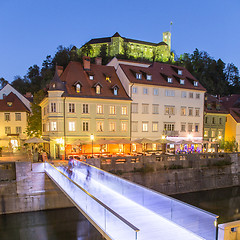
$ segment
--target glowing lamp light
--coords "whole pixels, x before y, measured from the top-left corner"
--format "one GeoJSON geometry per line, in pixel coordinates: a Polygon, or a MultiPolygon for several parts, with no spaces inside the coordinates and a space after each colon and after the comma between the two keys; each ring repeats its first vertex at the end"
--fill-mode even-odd
{"type": "Polygon", "coordinates": [[[189,138],[191,140],[193,137],[190,133],[188,136],[188,140],[189,138]]]}
{"type": "Polygon", "coordinates": [[[94,138],[94,135],[92,134],[91,133],[90,138],[93,142],[94,138]]]}
{"type": "Polygon", "coordinates": [[[165,135],[162,135],[162,138],[163,140],[167,138],[166,137],[165,135]]]}
{"type": "Polygon", "coordinates": [[[55,140],[57,141],[56,142],[59,144],[64,144],[64,139],[63,138],[59,138],[55,140]]]}
{"type": "Polygon", "coordinates": [[[222,136],[218,136],[218,139],[221,140],[222,138],[222,136]]]}

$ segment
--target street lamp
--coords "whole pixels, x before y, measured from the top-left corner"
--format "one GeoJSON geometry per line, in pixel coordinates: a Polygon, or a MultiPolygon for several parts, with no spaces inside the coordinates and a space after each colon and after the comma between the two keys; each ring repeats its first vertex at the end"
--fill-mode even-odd
{"type": "Polygon", "coordinates": [[[93,145],[94,135],[92,134],[91,133],[90,138],[92,141],[92,159],[93,157],[93,145]]]}

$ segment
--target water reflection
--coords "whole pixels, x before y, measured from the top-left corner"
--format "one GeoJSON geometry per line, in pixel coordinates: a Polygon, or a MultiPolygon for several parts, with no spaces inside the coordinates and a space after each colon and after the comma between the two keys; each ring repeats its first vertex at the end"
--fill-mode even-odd
{"type": "Polygon", "coordinates": [[[100,234],[87,220],[76,208],[68,208],[66,209],[62,209],[43,211],[24,213],[12,214],[4,215],[0,215],[0,239],[3,240],[70,240],[98,240],[103,239],[100,234]]]}
{"type": "Polygon", "coordinates": [[[219,215],[219,218],[218,223],[228,222],[231,221],[240,220],[240,187],[229,187],[231,188],[218,189],[191,193],[172,195],[173,197],[185,202],[203,209],[213,213],[219,215]]]}

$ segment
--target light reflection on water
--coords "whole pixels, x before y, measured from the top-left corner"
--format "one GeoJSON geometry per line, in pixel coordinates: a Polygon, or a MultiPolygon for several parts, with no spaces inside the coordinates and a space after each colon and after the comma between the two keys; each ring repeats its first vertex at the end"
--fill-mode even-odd
{"type": "Polygon", "coordinates": [[[230,187],[228,188],[218,189],[198,192],[181,194],[173,195],[171,196],[173,197],[190,204],[218,215],[219,215],[218,223],[240,220],[240,187],[230,187]]]}
{"type": "Polygon", "coordinates": [[[34,212],[3,215],[0,215],[0,239],[3,240],[98,240],[102,239],[100,234],[87,220],[76,208],[68,208],[64,209],[51,210],[34,212]]]}

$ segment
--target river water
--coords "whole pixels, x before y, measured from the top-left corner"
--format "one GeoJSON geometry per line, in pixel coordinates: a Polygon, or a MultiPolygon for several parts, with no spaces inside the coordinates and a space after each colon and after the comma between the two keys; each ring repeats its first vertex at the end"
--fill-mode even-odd
{"type": "MultiPolygon", "coordinates": [[[[67,209],[62,209],[23,213],[4,215],[6,216],[0,215],[0,240],[98,240],[102,240],[100,233],[96,230],[76,208],[65,208],[67,209]]],[[[219,215],[218,223],[228,222],[229,221],[240,220],[240,187],[233,187],[221,189],[174,195],[173,197],[213,213],[219,215]]]]}
{"type": "Polygon", "coordinates": [[[240,220],[240,186],[238,187],[232,187],[220,189],[190,193],[181,194],[173,195],[171,196],[173,197],[190,204],[200,208],[206,210],[219,216],[218,223],[222,223],[231,221],[240,220]]]}

